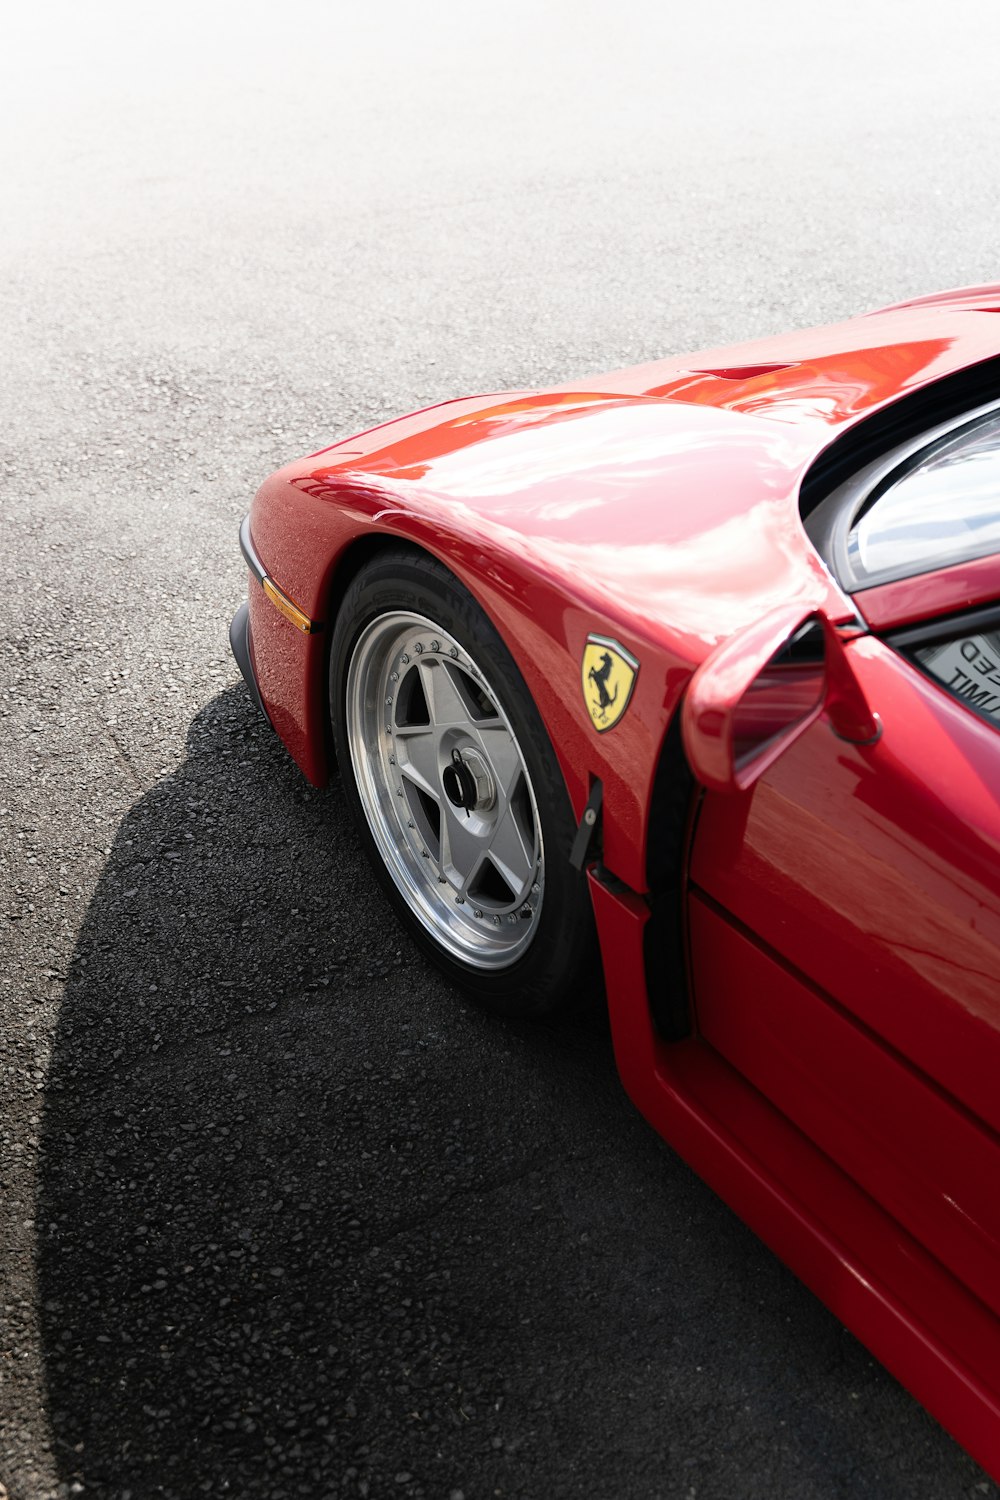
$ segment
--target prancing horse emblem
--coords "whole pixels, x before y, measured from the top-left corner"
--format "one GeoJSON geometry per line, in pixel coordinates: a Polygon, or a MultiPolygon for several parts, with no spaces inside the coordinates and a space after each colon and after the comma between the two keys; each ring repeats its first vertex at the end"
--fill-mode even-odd
{"type": "Polygon", "coordinates": [[[605,732],[619,722],[628,704],[639,668],[639,662],[616,641],[597,635],[591,635],[587,638],[582,661],[582,684],[585,701],[592,721],[598,732],[605,732]]]}

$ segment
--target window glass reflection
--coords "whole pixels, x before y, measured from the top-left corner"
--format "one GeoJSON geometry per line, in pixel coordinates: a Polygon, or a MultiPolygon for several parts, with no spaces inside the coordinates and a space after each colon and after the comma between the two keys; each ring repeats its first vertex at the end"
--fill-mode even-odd
{"type": "Polygon", "coordinates": [[[887,573],[910,573],[949,565],[1000,550],[1000,413],[994,411],[932,447],[918,464],[901,477],[864,512],[850,532],[847,551],[856,577],[868,579],[887,573]]]}

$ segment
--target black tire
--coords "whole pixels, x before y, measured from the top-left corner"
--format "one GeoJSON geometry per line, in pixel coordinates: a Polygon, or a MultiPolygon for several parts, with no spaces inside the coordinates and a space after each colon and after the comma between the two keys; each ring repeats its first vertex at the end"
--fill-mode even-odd
{"type": "MultiPolygon", "coordinates": [[[[330,651],[330,700],[333,737],[346,800],[368,856],[386,896],[419,946],[449,978],[480,1004],[499,1014],[536,1018],[552,1014],[571,997],[577,999],[599,988],[600,963],[587,881],[569,864],[568,855],[576,829],[569,798],[550,742],[528,690],[506,646],[478,604],[444,565],[415,549],[392,546],[365,564],[348,586],[337,615],[330,651]],[[380,849],[359,786],[351,745],[359,745],[360,712],[351,706],[348,686],[352,657],[364,661],[365,641],[396,613],[425,618],[466,652],[471,662],[488,664],[489,697],[506,720],[529,782],[532,819],[540,823],[544,862],[542,893],[526,950],[501,966],[487,969],[449,952],[401,888],[380,849]]],[[[438,876],[444,899],[453,899],[438,876]]]]}

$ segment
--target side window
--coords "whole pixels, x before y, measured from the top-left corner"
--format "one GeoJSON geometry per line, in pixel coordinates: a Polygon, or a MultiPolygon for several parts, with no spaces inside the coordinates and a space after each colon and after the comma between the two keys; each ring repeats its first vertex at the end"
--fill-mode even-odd
{"type": "Polygon", "coordinates": [[[851,526],[846,540],[850,570],[862,586],[972,559],[1000,549],[1000,413],[993,411],[972,421],[928,446],[875,488],[851,526]]]}
{"type": "Polygon", "coordinates": [[[959,698],[1000,727],[1000,628],[987,631],[962,633],[936,643],[911,648],[910,653],[926,672],[959,698]]]}
{"type": "MultiPolygon", "coordinates": [[[[1000,401],[995,397],[986,405],[906,438],[867,461],[803,516],[806,532],[845,592],[851,594],[894,581],[972,561],[1000,551],[1000,401]]],[[[815,467],[817,476],[822,471],[822,457],[815,467]]]]}

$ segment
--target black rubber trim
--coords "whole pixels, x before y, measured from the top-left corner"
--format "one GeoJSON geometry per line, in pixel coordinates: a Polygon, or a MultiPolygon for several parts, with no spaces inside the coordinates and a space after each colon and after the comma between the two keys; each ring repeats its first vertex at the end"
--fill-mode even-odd
{"type": "Polygon", "coordinates": [[[250,518],[248,513],[241,522],[239,533],[239,539],[241,551],[249,569],[257,579],[262,586],[267,573],[253,546],[250,530],[250,518]]]}
{"type": "Polygon", "coordinates": [[[919,647],[953,639],[957,635],[1000,629],[1000,606],[993,604],[985,604],[975,608],[937,617],[931,621],[908,627],[894,627],[887,630],[883,637],[889,645],[901,651],[909,651],[919,647]]]}
{"type": "Polygon", "coordinates": [[[253,669],[250,645],[249,607],[245,600],[240,606],[233,618],[229,630],[230,645],[235,659],[246,682],[254,701],[267,722],[271,722],[260,693],[253,669]]]}
{"type": "Polygon", "coordinates": [[[589,797],[578,827],[569,856],[569,862],[578,872],[582,872],[593,850],[597,837],[603,797],[603,788],[601,779],[595,779],[589,797]]]}
{"type": "Polygon", "coordinates": [[[666,1041],[678,1041],[693,1033],[692,999],[690,994],[687,928],[688,870],[695,823],[702,796],[684,755],[679,712],[674,715],[665,738],[653,786],[647,840],[647,876],[651,916],[644,929],[644,956],[649,1009],[657,1034],[666,1041]]]}

